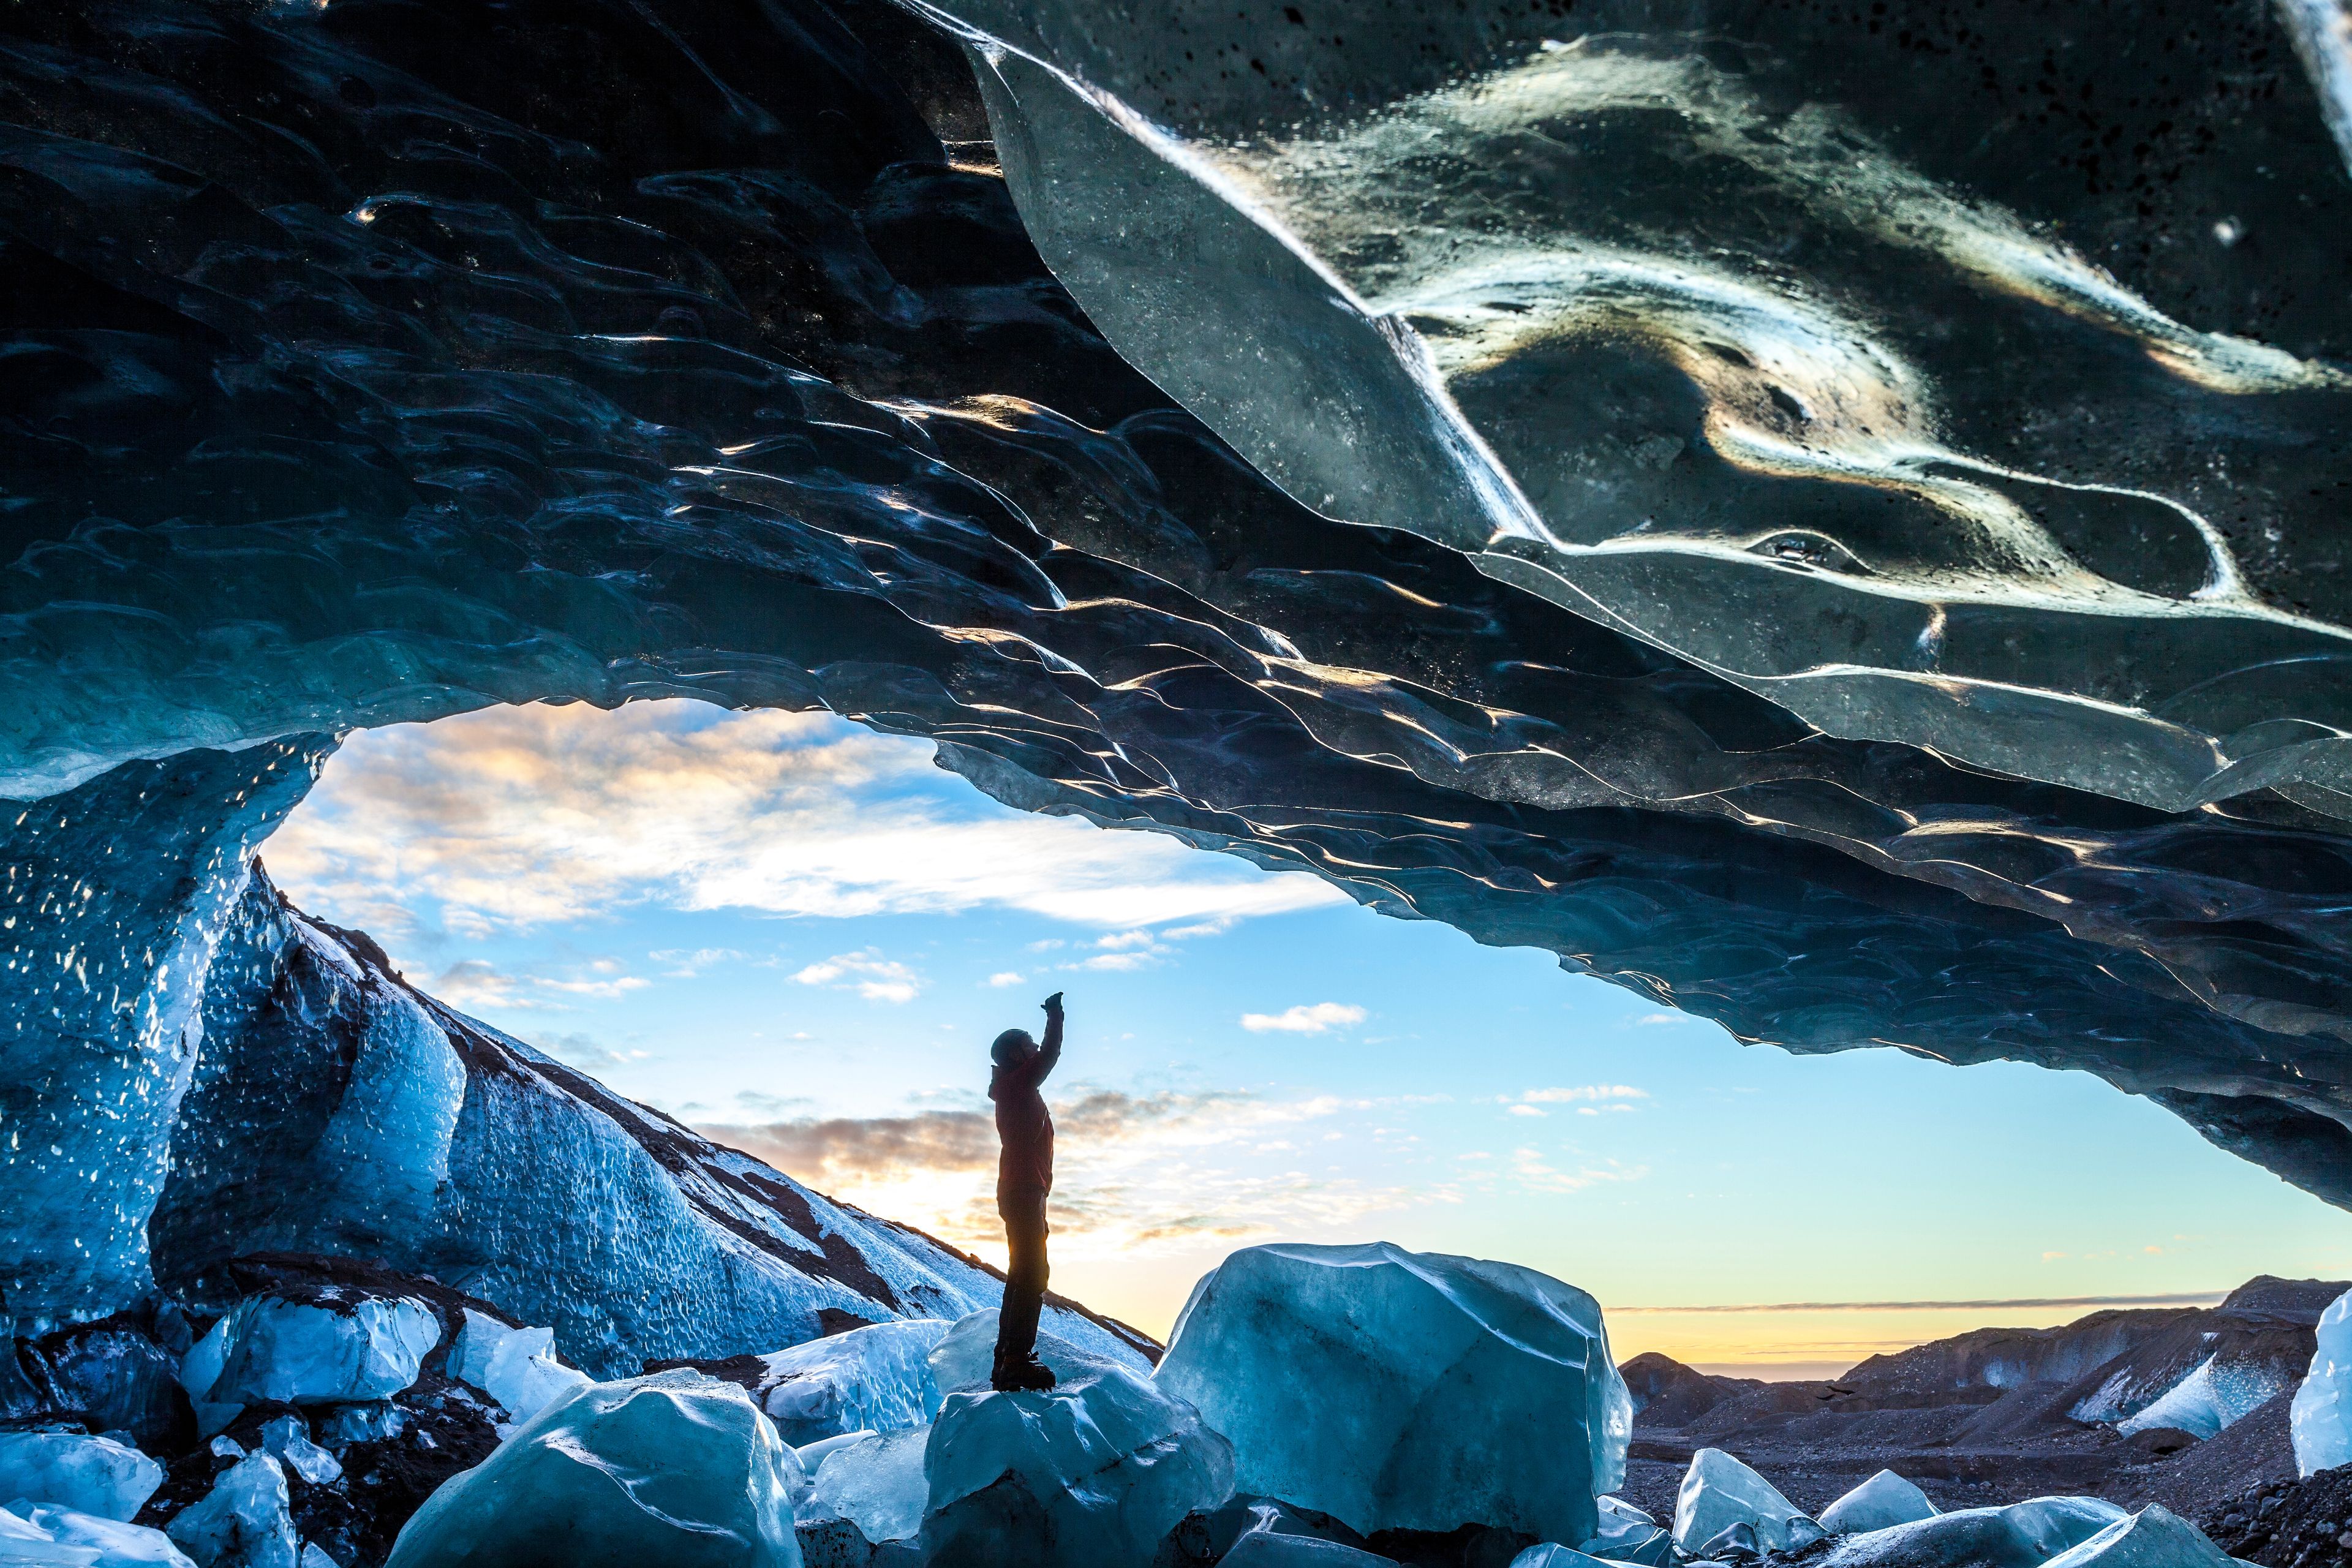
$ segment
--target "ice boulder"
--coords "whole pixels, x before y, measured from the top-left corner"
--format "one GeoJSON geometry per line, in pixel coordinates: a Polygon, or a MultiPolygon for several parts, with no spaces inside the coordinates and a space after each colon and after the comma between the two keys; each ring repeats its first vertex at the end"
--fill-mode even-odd
{"type": "Polygon", "coordinates": [[[519,1423],[525,1422],[562,1396],[593,1382],[586,1374],[562,1363],[556,1357],[551,1327],[513,1328],[470,1309],[464,1309],[462,1324],[447,1362],[450,1375],[487,1393],[519,1423]]]}
{"type": "Polygon", "coordinates": [[[927,1425],[937,1416],[942,1395],[928,1362],[950,1328],[938,1319],[883,1322],[809,1342],[763,1357],[767,1372],[760,1384],[763,1408],[778,1426],[786,1441],[797,1447],[861,1429],[881,1432],[927,1425]]]}
{"type": "Polygon", "coordinates": [[[1956,1510],[1910,1523],[1848,1536],[1818,1562],[1818,1568],[2036,1568],[2128,1517],[2124,1510],[2102,1500],[2074,1497],[2044,1497],[2002,1507],[1956,1510]]]}
{"type": "Polygon", "coordinates": [[[45,1533],[59,1551],[78,1554],[44,1559],[19,1552],[16,1559],[11,1558],[11,1542],[0,1534],[0,1564],[16,1560],[84,1563],[102,1568],[196,1568],[162,1531],[69,1510],[34,1504],[23,1504],[9,1511],[32,1527],[45,1533]]]}
{"type": "Polygon", "coordinates": [[[1610,1355],[1599,1306],[1587,1293],[1526,1268],[1371,1244],[1349,1246],[1272,1245],[1238,1250],[1196,1285],[1155,1377],[1161,1387],[1198,1406],[1207,1425],[1233,1440],[1239,1487],[1332,1514],[1361,1531],[1399,1529],[1446,1531],[1468,1522],[1499,1526],[1553,1541],[1586,1541],[1598,1528],[1595,1496],[1621,1485],[1631,1424],[1631,1399],[1610,1355]]]}
{"type": "Polygon", "coordinates": [[[163,1481],[163,1467],[144,1454],[108,1437],[56,1432],[0,1432],[0,1499],[23,1499],[120,1521],[131,1520],[163,1481]]]}
{"type": "Polygon", "coordinates": [[[1938,1510],[1924,1491],[1914,1483],[1884,1468],[1826,1507],[1819,1520],[1822,1528],[1833,1534],[1850,1534],[1885,1529],[1935,1517],[1938,1510]]]}
{"type": "Polygon", "coordinates": [[[1581,1551],[1555,1543],[1540,1543],[1525,1550],[1511,1559],[1508,1568],[1610,1568],[1611,1560],[1603,1560],[1581,1551]]]}
{"type": "Polygon", "coordinates": [[[789,1497],[798,1464],[742,1388],[681,1368],[644,1377],[587,1385],[543,1408],[480,1466],[454,1477],[432,1495],[399,1535],[387,1568],[800,1568],[802,1558],[793,1527],[789,1497]]]}
{"type": "Polygon", "coordinates": [[[1600,1521],[1594,1535],[1582,1543],[1580,1550],[1586,1555],[1612,1562],[1636,1563],[1647,1568],[1661,1568],[1672,1559],[1673,1544],[1670,1533],[1643,1510],[1620,1498],[1604,1494],[1595,1500],[1600,1521]]]}
{"type": "Polygon", "coordinates": [[[1243,1535],[1219,1563],[1219,1568],[1397,1568],[1393,1560],[1340,1543],[1301,1535],[1254,1530],[1243,1535]]]}
{"type": "Polygon", "coordinates": [[[1752,1468],[1721,1449],[1701,1448],[1695,1455],[1678,1489],[1672,1537],[1676,1550],[1688,1556],[1707,1556],[1727,1548],[1743,1546],[1755,1552],[1790,1552],[1820,1539],[1824,1531],[1752,1468]]]}
{"type": "Polygon", "coordinates": [[[1143,1568],[1163,1538],[1187,1514],[1222,1503],[1233,1491],[1234,1450],[1189,1402],[1120,1362],[1095,1356],[1050,1335],[1039,1336],[1038,1353],[1058,1379],[1053,1391],[1005,1394],[986,1386],[997,1318],[989,1310],[961,1320],[930,1358],[944,1399],[925,1447],[927,1501],[922,1540],[934,1563],[1019,1563],[1026,1568],[1143,1568]]]}
{"type": "Polygon", "coordinates": [[[877,1545],[912,1538],[920,1530],[929,1498],[923,1458],[930,1433],[925,1426],[865,1436],[826,1454],[813,1476],[806,1499],[796,1511],[797,1521],[814,1524],[836,1518],[848,1521],[866,1542],[877,1545]]]}
{"type": "Polygon", "coordinates": [[[2352,1462],[2352,1291],[2348,1291],[2326,1307],[2317,1322],[2315,1352],[2308,1373],[2291,1401],[2291,1435],[2297,1468],[2304,1478],[2352,1462]]]}
{"type": "Polygon", "coordinates": [[[342,1477],[342,1467],[333,1454],[311,1442],[307,1426],[299,1416],[290,1415],[272,1419],[263,1425],[260,1435],[265,1450],[278,1458],[283,1465],[310,1485],[327,1485],[342,1477]]]}
{"type": "Polygon", "coordinates": [[[2234,1560],[2212,1543],[2194,1524],[2153,1503],[2134,1515],[2113,1522],[2094,1536],[2048,1560],[2042,1568],[2233,1568],[2234,1560]]]}
{"type": "Polygon", "coordinates": [[[168,1535],[200,1568],[299,1568],[299,1546],[291,1519],[288,1485],[277,1458],[257,1451],[222,1474],[205,1499],[174,1516],[165,1529],[168,1535]]]}
{"type": "Polygon", "coordinates": [[[184,1363],[183,1382],[199,1405],[274,1402],[306,1405],[384,1400],[414,1384],[423,1360],[441,1337],[440,1319],[425,1303],[406,1298],[331,1299],[323,1295],[317,1300],[298,1300],[271,1296],[247,1298],[223,1318],[184,1363]]]}

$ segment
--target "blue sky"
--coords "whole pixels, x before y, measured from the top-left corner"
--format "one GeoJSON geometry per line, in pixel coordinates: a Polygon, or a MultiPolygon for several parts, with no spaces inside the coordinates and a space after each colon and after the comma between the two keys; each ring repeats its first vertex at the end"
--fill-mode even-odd
{"type": "Polygon", "coordinates": [[[1822,1375],[1875,1352],[1984,1324],[2063,1322],[2100,1301],[2220,1292],[2255,1274],[2352,1276],[2352,1218],[2210,1147],[2171,1115],[2086,1076],[2002,1064],[1958,1070],[1883,1049],[1808,1058],[1755,1047],[1525,950],[1484,949],[1446,926],[1373,915],[1305,874],[1272,874],[1158,837],[1013,813],[933,764],[930,747],[833,719],[660,701],[618,710],[532,706],[354,734],[264,858],[298,905],[378,937],[413,982],[825,1190],[997,1258],[984,1049],[1000,1027],[1034,1025],[1045,993],[1067,991],[1071,1041],[1053,1094],[1062,1129],[1055,1287],[1161,1333],[1196,1278],[1233,1247],[1264,1239],[1387,1240],[1530,1264],[1596,1293],[1621,1357],[1648,1349],[1753,1375],[1822,1375]]]}

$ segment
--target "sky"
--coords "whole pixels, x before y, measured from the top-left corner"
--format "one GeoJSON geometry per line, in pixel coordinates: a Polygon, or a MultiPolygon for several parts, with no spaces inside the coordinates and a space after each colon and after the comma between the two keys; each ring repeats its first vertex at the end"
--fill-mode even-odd
{"type": "Polygon", "coordinates": [[[2169,1113],[2084,1075],[2003,1063],[1958,1069],[1884,1048],[1807,1058],[1757,1046],[1523,949],[1484,948],[1445,925],[1376,915],[1305,872],[1273,873],[1161,837],[1014,812],[935,764],[930,745],[835,719],[661,700],[614,710],[533,705],[354,733],[262,857],[298,907],[376,937],[413,984],[816,1188],[1000,1262],[986,1048],[1000,1028],[1039,1026],[1044,995],[1066,992],[1069,1043],[1048,1094],[1059,1126],[1054,1287],[1164,1337],[1194,1281],[1234,1247],[1265,1241],[1370,1241],[1509,1260],[1570,1280],[1601,1301],[1619,1360],[1647,1350],[1743,1376],[1825,1377],[1871,1355],[1976,1327],[2053,1325],[2107,1305],[2210,1301],[2253,1275],[2352,1277],[2352,1217],[2210,1146],[2169,1113]]]}

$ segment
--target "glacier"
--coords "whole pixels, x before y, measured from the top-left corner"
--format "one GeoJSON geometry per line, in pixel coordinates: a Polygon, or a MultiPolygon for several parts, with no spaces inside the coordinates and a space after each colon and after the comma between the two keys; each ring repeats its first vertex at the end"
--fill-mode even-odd
{"type": "Polygon", "coordinates": [[[2352,1463],[2352,1292],[2346,1292],[2322,1312],[2316,1331],[2316,1347],[2304,1381],[2296,1387],[2291,1405],[2291,1440],[2299,1474],[2305,1477],[2352,1463]]]}
{"type": "Polygon", "coordinates": [[[30,1016],[5,1068],[3,1205],[34,1179],[79,1200],[0,1213],[35,1248],[0,1269],[16,1315],[37,1322],[141,1289],[142,1229],[194,1058],[192,989],[243,863],[341,731],[511,701],[674,696],[835,711],[914,735],[995,796],[1319,875],[1383,911],[1442,920],[1800,1051],[1887,1044],[1958,1064],[2005,1057],[2096,1073],[2325,1197],[2352,1201],[2347,1080],[2345,577],[2326,457],[2346,430],[2342,304],[2318,271],[2348,195],[2305,8],[2249,11],[2168,54],[2182,108],[2131,106],[2149,39],[2105,11],[1852,27],[1826,14],[1589,5],[1570,23],[1498,4],[1337,26],[1170,13],[1107,37],[1067,0],[998,0],[837,16],[804,0],[592,0],[555,23],[457,3],[407,28],[381,5],[220,11],[195,0],[101,0],[0,25],[10,359],[9,559],[0,615],[0,792],[16,803],[0,973],[83,1020],[30,1016]],[[2063,93],[2117,137],[2050,161],[2044,95],[2063,93]],[[96,824],[225,875],[142,884],[96,824]],[[586,58],[593,82],[551,99],[528,84],[586,58]]]}

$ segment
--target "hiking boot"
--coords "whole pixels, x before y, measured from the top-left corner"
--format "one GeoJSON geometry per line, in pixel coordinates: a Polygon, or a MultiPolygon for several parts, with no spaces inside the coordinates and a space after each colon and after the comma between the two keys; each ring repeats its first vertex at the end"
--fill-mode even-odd
{"type": "Polygon", "coordinates": [[[997,1358],[992,1375],[992,1386],[999,1392],[1039,1392],[1052,1390],[1056,1384],[1055,1374],[1033,1353],[1024,1356],[997,1358]]]}

